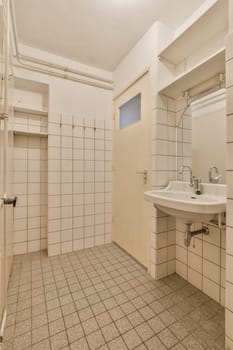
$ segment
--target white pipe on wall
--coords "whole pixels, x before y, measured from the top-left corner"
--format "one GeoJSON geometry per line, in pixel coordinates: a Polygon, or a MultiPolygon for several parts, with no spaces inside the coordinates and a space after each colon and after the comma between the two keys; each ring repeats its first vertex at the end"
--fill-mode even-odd
{"type": "Polygon", "coordinates": [[[37,64],[42,65],[59,70],[61,70],[70,73],[96,80],[104,82],[109,84],[113,84],[113,81],[108,79],[103,78],[99,76],[93,74],[87,73],[77,70],[67,67],[54,63],[46,61],[36,58],[20,54],[19,55],[20,59],[22,60],[31,62],[37,64]]]}
{"type": "Polygon", "coordinates": [[[90,73],[86,73],[78,70],[47,61],[32,57],[20,54],[18,44],[18,39],[16,23],[13,2],[12,4],[12,0],[8,0],[10,1],[10,9],[12,25],[13,32],[13,36],[15,48],[16,58],[18,65],[14,64],[16,66],[30,70],[36,71],[44,74],[61,78],[93,86],[108,90],[113,90],[113,81],[90,73]],[[23,62],[21,60],[34,63],[39,65],[43,67],[55,69],[61,71],[60,73],[49,70],[39,67],[30,65],[23,62]],[[94,80],[97,82],[70,76],[68,73],[94,80]],[[98,83],[98,81],[102,82],[107,84],[98,83]]]}
{"type": "Polygon", "coordinates": [[[25,68],[31,71],[33,71],[37,72],[51,76],[68,80],[84,84],[100,88],[107,90],[113,90],[113,88],[108,86],[103,85],[96,82],[89,81],[79,78],[68,76],[66,74],[52,71],[43,69],[38,67],[22,64],[21,62],[19,63],[14,64],[15,67],[21,68],[25,68]]]}
{"type": "MultiPolygon", "coordinates": [[[[3,55],[4,59],[3,64],[4,68],[3,75],[4,82],[3,89],[4,87],[3,100],[3,113],[1,113],[1,118],[3,119],[4,127],[3,131],[4,135],[3,150],[4,154],[3,159],[3,182],[4,192],[3,196],[7,196],[6,189],[7,191],[7,168],[8,146],[8,112],[9,108],[8,104],[9,98],[9,68],[10,60],[9,56],[10,52],[10,32],[9,9],[9,1],[7,0],[3,2],[3,5],[5,12],[2,19],[4,28],[3,29],[3,55]]],[[[2,256],[4,265],[0,283],[4,284],[2,297],[4,301],[3,314],[2,312],[0,323],[1,321],[0,330],[0,344],[3,339],[3,334],[5,326],[6,321],[7,309],[7,285],[8,281],[7,264],[7,250],[6,227],[4,227],[2,256]]],[[[6,211],[4,208],[4,222],[4,226],[6,225],[6,211]]]]}

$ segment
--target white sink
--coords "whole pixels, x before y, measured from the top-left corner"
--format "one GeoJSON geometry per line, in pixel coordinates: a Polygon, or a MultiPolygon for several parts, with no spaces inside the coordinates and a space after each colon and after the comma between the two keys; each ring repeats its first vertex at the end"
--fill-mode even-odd
{"type": "Polygon", "coordinates": [[[145,199],[155,204],[155,207],[169,215],[184,219],[186,223],[191,223],[197,221],[205,221],[207,222],[213,219],[215,215],[226,211],[226,185],[212,184],[202,183],[202,194],[198,195],[194,194],[193,189],[187,182],[176,181],[172,181],[164,190],[154,190],[145,192],[144,195],[145,199]]]}

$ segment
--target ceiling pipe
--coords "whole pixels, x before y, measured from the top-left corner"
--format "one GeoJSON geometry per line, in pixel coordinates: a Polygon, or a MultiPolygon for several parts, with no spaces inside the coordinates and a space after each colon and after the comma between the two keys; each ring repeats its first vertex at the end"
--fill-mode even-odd
{"type": "Polygon", "coordinates": [[[23,64],[21,62],[17,64],[14,64],[15,67],[21,68],[25,68],[31,71],[33,71],[37,72],[51,76],[68,80],[84,84],[103,89],[112,91],[113,89],[112,87],[106,86],[102,84],[96,82],[88,81],[87,80],[74,77],[68,76],[62,73],[46,70],[43,68],[41,68],[29,65],[23,64]]]}
{"type": "Polygon", "coordinates": [[[54,63],[40,59],[24,55],[20,54],[20,59],[31,62],[37,64],[42,65],[59,70],[63,70],[63,71],[75,74],[81,76],[88,77],[88,78],[104,82],[109,84],[113,84],[113,81],[108,79],[106,79],[96,75],[88,73],[85,73],[81,71],[67,67],[54,63]]]}
{"type": "Polygon", "coordinates": [[[13,0],[9,0],[10,6],[11,22],[12,20],[13,37],[15,49],[15,55],[18,65],[14,64],[15,66],[23,68],[45,74],[52,76],[61,78],[93,86],[101,88],[107,90],[113,90],[113,86],[105,85],[108,84],[113,84],[113,81],[90,73],[87,73],[77,70],[64,66],[44,60],[35,58],[25,55],[20,54],[19,50],[17,30],[14,9],[12,1],[13,0]],[[61,71],[60,73],[39,67],[34,66],[28,64],[22,61],[27,61],[49,68],[55,69],[61,71]],[[69,76],[68,73],[84,77],[90,79],[102,82],[106,84],[103,84],[96,82],[79,78],[69,76]]]}

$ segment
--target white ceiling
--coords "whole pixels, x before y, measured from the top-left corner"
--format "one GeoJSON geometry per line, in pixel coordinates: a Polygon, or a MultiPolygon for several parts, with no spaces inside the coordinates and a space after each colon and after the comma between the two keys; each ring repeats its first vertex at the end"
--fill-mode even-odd
{"type": "Polygon", "coordinates": [[[14,0],[18,33],[20,43],[26,45],[97,67],[112,71],[143,34],[145,33],[155,20],[159,19],[171,27],[175,29],[196,9],[205,1],[203,0],[19,0],[14,0]]]}

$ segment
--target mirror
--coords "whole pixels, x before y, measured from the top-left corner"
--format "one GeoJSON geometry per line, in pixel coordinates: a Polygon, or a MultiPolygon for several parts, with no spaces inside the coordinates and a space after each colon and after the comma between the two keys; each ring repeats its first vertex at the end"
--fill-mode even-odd
{"type": "MultiPolygon", "coordinates": [[[[216,166],[222,176],[219,180],[219,183],[226,183],[226,94],[225,89],[222,89],[203,97],[192,102],[190,107],[184,114],[178,129],[178,148],[177,152],[178,156],[178,169],[182,164],[192,166],[193,175],[201,178],[202,182],[209,182],[209,168],[212,166],[216,166]]],[[[216,176],[215,170],[213,168],[213,175],[216,176]]]]}

